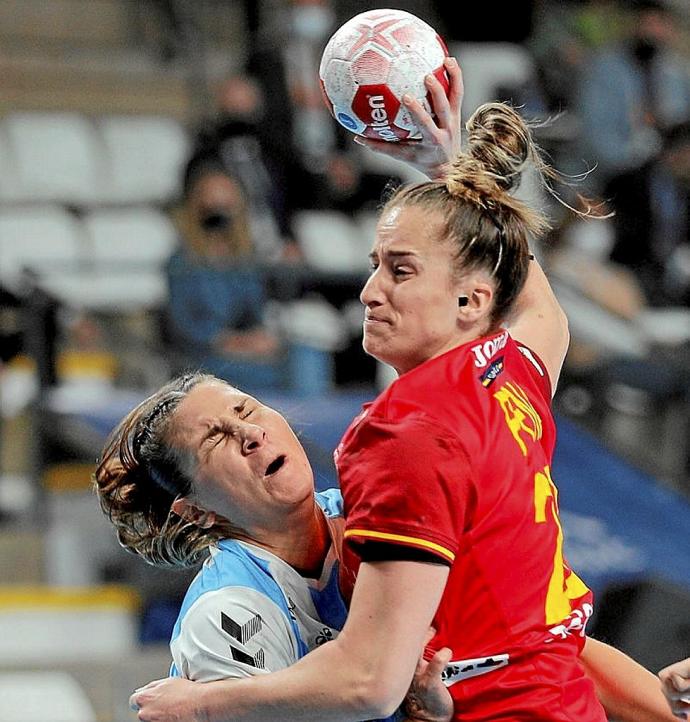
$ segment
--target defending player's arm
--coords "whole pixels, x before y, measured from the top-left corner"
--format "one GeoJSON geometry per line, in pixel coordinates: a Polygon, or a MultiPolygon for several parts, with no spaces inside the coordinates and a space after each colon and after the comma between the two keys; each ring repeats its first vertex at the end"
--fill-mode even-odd
{"type": "Polygon", "coordinates": [[[595,684],[597,695],[608,716],[622,722],[673,722],[675,718],[669,709],[656,676],[623,653],[603,643],[587,637],[581,657],[587,675],[595,684]]]}

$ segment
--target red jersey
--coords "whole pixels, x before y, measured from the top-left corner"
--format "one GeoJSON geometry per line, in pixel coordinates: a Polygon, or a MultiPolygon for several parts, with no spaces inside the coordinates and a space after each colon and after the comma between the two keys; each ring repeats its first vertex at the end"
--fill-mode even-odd
{"type": "Polygon", "coordinates": [[[402,375],[352,422],[335,454],[346,515],[344,580],[354,578],[360,559],[355,555],[363,542],[376,541],[427,551],[451,566],[448,581],[433,623],[437,633],[429,648],[451,647],[454,656],[444,675],[455,704],[455,719],[467,722],[482,720],[542,720],[605,722],[606,716],[577,657],[584,643],[585,625],[592,612],[592,593],[569,567],[562,553],[563,534],[559,519],[557,493],[550,470],[555,440],[555,424],[550,410],[551,392],[548,376],[539,359],[503,331],[456,348],[402,375]]]}

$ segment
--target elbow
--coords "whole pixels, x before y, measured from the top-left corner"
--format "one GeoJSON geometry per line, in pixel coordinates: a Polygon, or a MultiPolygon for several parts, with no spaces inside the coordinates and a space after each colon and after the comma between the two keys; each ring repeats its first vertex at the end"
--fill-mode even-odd
{"type": "Polygon", "coordinates": [[[362,719],[386,718],[392,716],[404,700],[407,689],[400,689],[400,685],[393,679],[386,679],[386,675],[380,676],[372,675],[366,679],[362,679],[352,688],[353,696],[353,710],[362,719]]]}

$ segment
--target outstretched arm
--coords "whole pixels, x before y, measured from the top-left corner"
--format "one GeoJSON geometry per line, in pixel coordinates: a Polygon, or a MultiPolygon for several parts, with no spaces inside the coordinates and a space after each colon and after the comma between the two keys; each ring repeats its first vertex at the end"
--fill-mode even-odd
{"type": "Polygon", "coordinates": [[[347,623],[338,638],[314,651],[289,668],[273,674],[244,680],[231,680],[198,684],[177,680],[161,681],[132,694],[131,703],[139,709],[138,719],[149,722],[272,722],[277,719],[310,722],[347,722],[391,715],[402,701],[411,683],[419,655],[444,588],[449,568],[440,564],[402,561],[366,563],[361,565],[347,623]]]}
{"type": "Polygon", "coordinates": [[[587,676],[594,682],[598,698],[609,716],[621,722],[674,722],[675,718],[669,709],[656,676],[623,653],[608,645],[587,637],[581,657],[587,676]]]}

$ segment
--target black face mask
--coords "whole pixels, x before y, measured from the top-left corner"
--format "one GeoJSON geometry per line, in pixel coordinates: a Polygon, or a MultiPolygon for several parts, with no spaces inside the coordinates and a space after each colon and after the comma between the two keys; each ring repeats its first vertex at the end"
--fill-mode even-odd
{"type": "Polygon", "coordinates": [[[218,232],[226,232],[230,230],[234,222],[231,214],[225,209],[220,208],[218,209],[209,209],[200,217],[200,224],[204,231],[209,233],[218,232]]]}
{"type": "Polygon", "coordinates": [[[659,52],[659,47],[657,43],[648,38],[641,37],[634,39],[632,46],[632,53],[637,62],[643,65],[650,64],[659,52]]]}
{"type": "Polygon", "coordinates": [[[250,115],[226,115],[220,117],[217,125],[218,133],[221,138],[225,138],[243,135],[256,135],[258,131],[260,119],[256,116],[250,115]]]}

